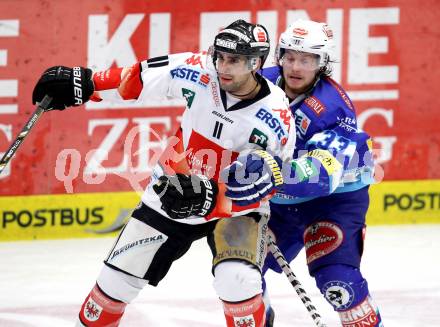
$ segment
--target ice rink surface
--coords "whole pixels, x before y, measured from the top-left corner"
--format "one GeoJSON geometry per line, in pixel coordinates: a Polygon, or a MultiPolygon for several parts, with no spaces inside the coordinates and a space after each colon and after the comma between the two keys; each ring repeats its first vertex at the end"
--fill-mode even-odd
{"type": "MultiPolygon", "coordinates": [[[[81,303],[90,290],[100,269],[102,260],[113,242],[113,238],[0,243],[0,327],[26,327],[30,326],[53,327],[73,326],[81,303]]],[[[440,225],[416,225],[412,226],[392,226],[368,227],[362,270],[369,282],[372,295],[379,306],[386,327],[440,327],[440,225]]],[[[224,321],[222,309],[212,287],[213,278],[210,272],[210,251],[204,240],[195,243],[188,253],[173,265],[170,272],[157,288],[147,286],[128,308],[120,326],[201,327],[224,327],[224,321]]],[[[272,303],[276,313],[275,327],[300,326],[314,326],[313,322],[286,277],[271,272],[267,277],[272,303]]],[[[304,251],[291,266],[328,326],[339,326],[338,317],[320,295],[306,269],[304,251]]]]}

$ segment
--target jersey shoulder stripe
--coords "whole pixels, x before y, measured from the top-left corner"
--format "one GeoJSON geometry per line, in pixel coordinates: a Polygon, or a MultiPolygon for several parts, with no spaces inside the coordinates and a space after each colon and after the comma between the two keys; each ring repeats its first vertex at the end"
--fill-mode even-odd
{"type": "Polygon", "coordinates": [[[146,61],[148,67],[158,67],[167,66],[169,63],[169,59],[167,54],[166,56],[162,56],[151,58],[146,61]]]}

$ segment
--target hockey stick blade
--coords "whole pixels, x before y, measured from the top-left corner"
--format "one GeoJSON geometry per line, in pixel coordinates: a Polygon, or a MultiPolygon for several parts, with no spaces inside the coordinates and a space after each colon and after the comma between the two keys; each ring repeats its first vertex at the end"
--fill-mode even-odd
{"type": "Polygon", "coordinates": [[[45,94],[45,96],[39,104],[38,102],[36,109],[31,117],[22,129],[14,141],[9,148],[5,153],[0,161],[0,175],[4,169],[9,162],[24,140],[39,118],[43,112],[47,110],[53,98],[45,94]]]}
{"type": "Polygon", "coordinates": [[[318,327],[326,327],[326,324],[322,322],[322,319],[302,285],[299,281],[296,276],[293,272],[289,264],[271,236],[269,234],[268,239],[268,246],[270,251],[280,267],[281,268],[291,284],[294,288],[300,299],[302,301],[314,323],[318,327]]]}

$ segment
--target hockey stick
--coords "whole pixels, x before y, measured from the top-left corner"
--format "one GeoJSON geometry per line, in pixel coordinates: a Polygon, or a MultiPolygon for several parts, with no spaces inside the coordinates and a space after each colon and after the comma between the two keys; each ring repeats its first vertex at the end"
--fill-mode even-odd
{"type": "Polygon", "coordinates": [[[276,260],[278,264],[285,274],[308,311],[316,326],[321,327],[326,327],[325,323],[321,322],[321,317],[318,313],[315,307],[312,303],[306,292],[299,281],[296,276],[293,272],[289,264],[274,241],[270,235],[268,237],[268,245],[269,249],[273,255],[276,260]]]}
{"type": "Polygon", "coordinates": [[[0,161],[0,175],[4,169],[15,153],[24,140],[25,138],[37,121],[42,114],[48,107],[52,99],[52,98],[46,94],[42,101],[38,103],[36,109],[31,117],[22,129],[15,140],[9,148],[5,153],[0,161]]]}

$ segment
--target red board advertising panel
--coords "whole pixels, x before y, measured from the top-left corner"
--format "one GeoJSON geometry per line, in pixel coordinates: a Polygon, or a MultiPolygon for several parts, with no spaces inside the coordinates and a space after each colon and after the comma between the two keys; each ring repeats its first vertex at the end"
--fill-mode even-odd
{"type": "MultiPolygon", "coordinates": [[[[219,29],[239,18],[261,23],[267,27],[274,45],[279,35],[292,20],[302,18],[325,21],[333,28],[339,64],[335,65],[334,76],[347,90],[356,105],[359,125],[373,136],[378,153],[378,161],[384,171],[385,180],[440,179],[440,121],[438,112],[439,102],[436,92],[440,83],[438,54],[440,50],[438,38],[440,4],[436,1],[391,0],[385,1],[259,1],[219,2],[187,0],[176,1],[66,0],[57,1],[23,0],[2,0],[0,4],[0,154],[5,151],[34,110],[31,100],[33,86],[42,72],[52,65],[87,66],[99,71],[114,66],[127,66],[150,57],[171,53],[206,49],[219,29]]],[[[178,126],[183,103],[169,101],[151,102],[146,105],[100,103],[44,114],[0,178],[0,195],[18,195],[129,191],[142,189],[156,155],[164,145],[164,141],[178,126]]]]}

